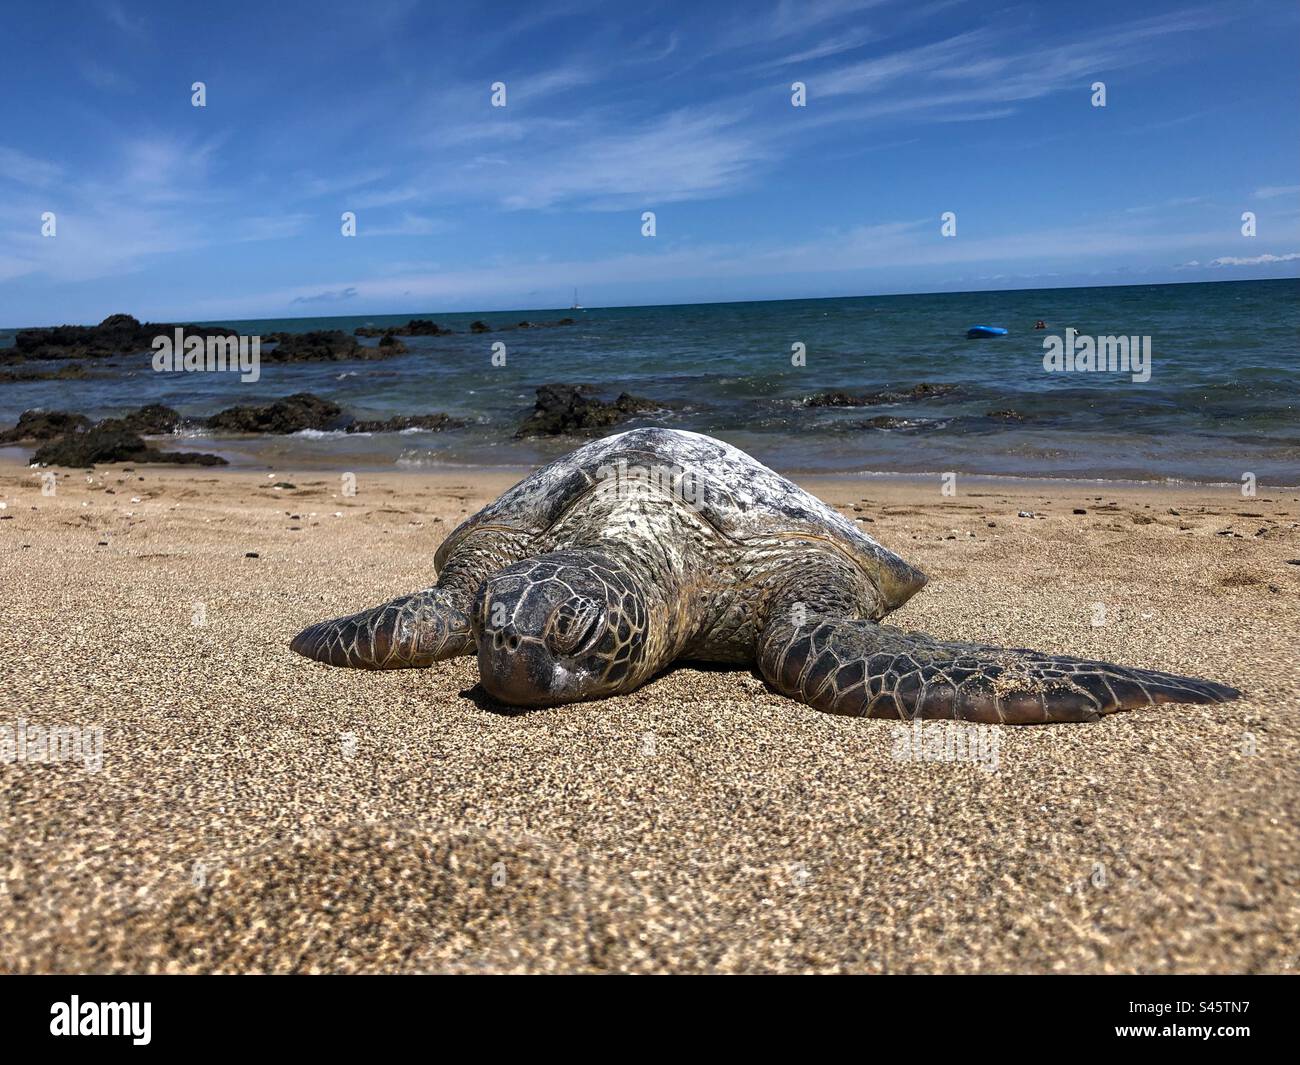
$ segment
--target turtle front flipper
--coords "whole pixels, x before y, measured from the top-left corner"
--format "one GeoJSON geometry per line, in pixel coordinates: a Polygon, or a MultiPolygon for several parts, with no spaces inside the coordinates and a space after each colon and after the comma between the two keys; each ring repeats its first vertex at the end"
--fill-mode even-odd
{"type": "Polygon", "coordinates": [[[366,611],[312,625],[297,635],[290,644],[290,649],[309,658],[337,666],[366,669],[424,668],[442,659],[472,653],[475,647],[468,619],[458,593],[435,587],[396,599],[366,611]]]}
{"type": "Polygon", "coordinates": [[[1239,690],[1205,680],[1022,649],[1005,649],[973,644],[943,642],[869,621],[822,617],[792,618],[785,614],[769,619],[759,643],[758,665],[767,681],[784,694],[828,713],[906,719],[931,718],[1012,724],[1094,721],[1106,714],[1157,703],[1219,703],[1239,697],[1239,690]]]}

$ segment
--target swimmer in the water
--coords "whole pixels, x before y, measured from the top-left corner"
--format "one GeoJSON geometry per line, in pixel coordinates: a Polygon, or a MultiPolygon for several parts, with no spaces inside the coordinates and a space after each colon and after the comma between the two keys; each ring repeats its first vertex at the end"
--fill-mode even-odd
{"type": "Polygon", "coordinates": [[[1041,330],[1047,328],[1045,321],[1040,319],[1036,323],[1034,327],[1035,330],[1041,330]]]}

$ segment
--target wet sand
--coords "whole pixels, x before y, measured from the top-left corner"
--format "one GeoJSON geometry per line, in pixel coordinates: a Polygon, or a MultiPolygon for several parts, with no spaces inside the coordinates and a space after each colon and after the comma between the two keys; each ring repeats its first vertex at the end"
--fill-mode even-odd
{"type": "Polygon", "coordinates": [[[919,747],[899,723],[829,717],[773,694],[753,672],[680,667],[624,698],[513,714],[479,696],[473,658],[378,675],[331,669],[290,654],[286,642],[303,626],[429,584],[434,550],[451,528],[513,481],[503,475],[361,474],[353,498],[327,475],[113,467],[60,473],[55,496],[43,496],[38,472],[0,464],[0,727],[64,728],[68,745],[0,765],[0,971],[369,972],[422,971],[1295,972],[1300,962],[1300,662],[1300,491],[1177,489],[970,481],[945,498],[937,481],[803,480],[932,578],[893,621],[934,635],[1068,652],[1207,677],[1246,689],[1247,698],[1224,706],[1166,706],[1112,716],[1097,724],[1018,728],[928,725],[919,747]]]}

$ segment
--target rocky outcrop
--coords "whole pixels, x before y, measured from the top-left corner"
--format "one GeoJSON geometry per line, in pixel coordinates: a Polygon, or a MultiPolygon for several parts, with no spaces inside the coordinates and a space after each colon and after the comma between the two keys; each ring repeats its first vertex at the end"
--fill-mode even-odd
{"type": "Polygon", "coordinates": [[[516,438],[535,436],[581,435],[610,427],[637,413],[661,408],[662,404],[622,392],[613,402],[597,398],[593,385],[547,384],[537,389],[534,409],[521,424],[515,434],[516,438]]]}
{"type": "Polygon", "coordinates": [[[430,320],[412,319],[405,326],[389,327],[384,328],[363,326],[354,330],[354,335],[368,338],[394,336],[402,337],[421,336],[434,336],[450,334],[454,331],[447,329],[443,329],[430,320]]]}
{"type": "Polygon", "coordinates": [[[275,347],[268,351],[266,347],[261,348],[261,360],[269,362],[338,361],[357,359],[373,359],[389,357],[390,351],[360,344],[353,336],[339,330],[322,330],[303,333],[276,332],[262,338],[263,345],[274,343],[275,347]]]}
{"type": "Polygon", "coordinates": [[[133,432],[144,435],[165,435],[175,432],[183,422],[181,415],[173,409],[161,404],[150,404],[124,416],[121,420],[126,427],[133,432]]]}
{"type": "Polygon", "coordinates": [[[183,329],[187,335],[212,336],[236,336],[238,332],[228,327],[143,323],[128,314],[113,314],[95,326],[63,326],[18,330],[13,347],[0,352],[0,361],[15,362],[36,359],[100,358],[149,351],[156,336],[172,336],[177,328],[183,329]]]}
{"type": "Polygon", "coordinates": [[[270,434],[288,434],[308,429],[328,430],[342,427],[342,409],[336,404],[307,393],[300,393],[263,405],[241,405],[226,409],[206,420],[208,429],[219,432],[270,434]]]}
{"type": "Polygon", "coordinates": [[[83,432],[92,426],[91,420],[83,415],[60,411],[43,411],[34,409],[22,412],[15,427],[0,432],[0,443],[9,443],[32,440],[51,440],[75,432],[83,432]]]}
{"type": "Polygon", "coordinates": [[[30,459],[33,464],[84,468],[98,464],[121,462],[214,465],[225,465],[227,461],[216,455],[194,452],[162,451],[150,446],[121,419],[108,419],[84,431],[70,433],[43,445],[30,459]]]}

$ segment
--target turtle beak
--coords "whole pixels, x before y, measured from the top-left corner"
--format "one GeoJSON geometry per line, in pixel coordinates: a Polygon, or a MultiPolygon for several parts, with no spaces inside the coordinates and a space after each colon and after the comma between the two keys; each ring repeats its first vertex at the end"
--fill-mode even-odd
{"type": "Polygon", "coordinates": [[[499,648],[492,646],[491,641],[478,652],[480,680],[483,687],[493,698],[510,705],[529,707],[549,706],[571,701],[581,696],[574,693],[577,678],[572,672],[557,663],[539,641],[528,640],[499,648]]]}

